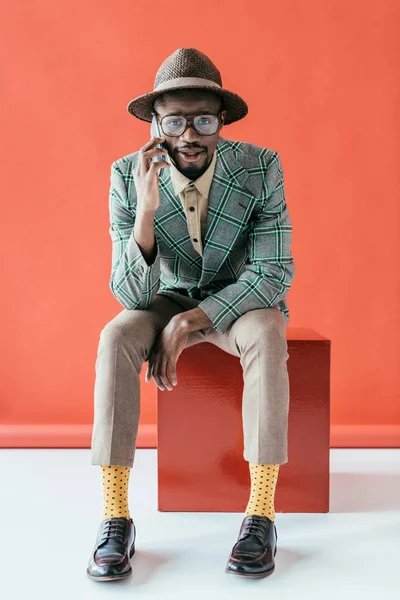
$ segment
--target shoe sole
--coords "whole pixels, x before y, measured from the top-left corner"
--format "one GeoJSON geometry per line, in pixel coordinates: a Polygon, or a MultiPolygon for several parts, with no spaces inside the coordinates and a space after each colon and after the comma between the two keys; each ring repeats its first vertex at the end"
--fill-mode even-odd
{"type": "MultiPolygon", "coordinates": [[[[132,573],[132,567],[129,567],[131,568],[127,571],[123,573],[114,575],[94,576],[90,573],[88,568],[87,567],[86,573],[89,578],[95,581],[109,581],[123,579],[131,575],[132,573]]],[[[131,547],[129,555],[131,559],[134,554],[135,554],[135,545],[134,543],[131,547]]]]}
{"type": "Polygon", "coordinates": [[[273,568],[268,571],[257,573],[247,573],[238,571],[234,571],[230,569],[226,568],[225,567],[225,572],[229,574],[237,575],[242,577],[253,578],[260,578],[265,577],[271,574],[272,574],[275,569],[275,565],[273,568]]]}

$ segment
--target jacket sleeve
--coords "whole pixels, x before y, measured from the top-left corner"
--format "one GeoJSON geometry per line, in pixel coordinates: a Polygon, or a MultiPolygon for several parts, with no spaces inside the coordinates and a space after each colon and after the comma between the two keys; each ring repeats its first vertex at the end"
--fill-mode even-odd
{"type": "Polygon", "coordinates": [[[109,198],[110,227],[109,231],[112,242],[112,266],[109,284],[111,290],[116,299],[127,309],[146,309],[151,303],[159,287],[160,279],[160,254],[156,239],[157,254],[153,263],[148,265],[134,237],[135,208],[128,200],[127,188],[121,171],[116,160],[111,167],[109,198]]]}
{"type": "Polygon", "coordinates": [[[295,272],[293,260],[291,253],[292,231],[291,220],[285,199],[284,180],[282,167],[278,152],[275,151],[266,168],[263,187],[261,208],[256,214],[248,235],[248,255],[244,270],[236,282],[209,296],[202,301],[198,305],[212,321],[212,326],[219,332],[224,333],[236,319],[250,310],[272,307],[282,300],[290,289],[295,272]]]}

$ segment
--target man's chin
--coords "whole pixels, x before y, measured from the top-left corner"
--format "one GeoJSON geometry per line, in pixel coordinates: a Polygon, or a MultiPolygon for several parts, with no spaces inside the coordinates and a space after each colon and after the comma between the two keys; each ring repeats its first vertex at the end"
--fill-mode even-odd
{"type": "Polygon", "coordinates": [[[207,158],[207,153],[204,152],[198,160],[194,162],[189,162],[184,159],[179,152],[175,161],[180,171],[186,176],[190,178],[198,177],[206,170],[207,158]]]}

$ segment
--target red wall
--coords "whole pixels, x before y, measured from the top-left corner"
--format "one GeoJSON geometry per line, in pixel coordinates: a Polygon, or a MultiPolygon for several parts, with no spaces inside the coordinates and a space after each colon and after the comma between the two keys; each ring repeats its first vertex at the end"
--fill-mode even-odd
{"type": "MultiPolygon", "coordinates": [[[[29,0],[1,4],[0,11],[2,207],[1,380],[0,434],[2,446],[89,446],[93,409],[94,366],[100,329],[122,309],[108,288],[111,263],[111,242],[108,231],[108,192],[111,161],[138,149],[149,137],[149,127],[126,112],[127,101],[152,89],[156,70],[166,56],[179,47],[195,47],[209,55],[220,69],[225,87],[244,96],[250,112],[244,120],[222,129],[223,137],[248,141],[279,151],[285,175],[287,200],[293,223],[293,254],[298,272],[288,298],[291,315],[289,326],[310,327],[332,340],[332,445],[400,445],[399,361],[399,112],[399,56],[400,4],[396,1],[341,0],[272,2],[223,0],[207,3],[189,3],[158,0],[153,18],[146,3],[123,0],[95,2],[29,0]]],[[[155,383],[144,383],[145,364],[142,375],[141,445],[154,444],[155,383]]]]}

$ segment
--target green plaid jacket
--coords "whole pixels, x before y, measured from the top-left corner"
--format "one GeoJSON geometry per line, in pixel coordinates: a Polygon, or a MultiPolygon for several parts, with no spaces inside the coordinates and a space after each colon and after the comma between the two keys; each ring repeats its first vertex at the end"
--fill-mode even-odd
{"type": "Polygon", "coordinates": [[[278,152],[246,142],[230,140],[220,137],[217,144],[215,170],[209,193],[207,222],[202,257],[195,251],[190,240],[185,213],[180,199],[174,192],[168,167],[159,175],[160,201],[154,220],[157,255],[151,266],[147,264],[134,238],[133,229],[136,212],[137,198],[133,174],[139,150],[114,161],[111,168],[109,200],[110,226],[109,231],[112,241],[112,262],[110,289],[117,300],[127,309],[147,309],[156,295],[162,293],[174,297],[179,294],[202,300],[198,305],[210,318],[213,328],[222,333],[239,317],[250,310],[278,306],[288,325],[289,313],[286,296],[291,286],[295,271],[291,253],[292,227],[285,196],[282,166],[278,152]]]}

